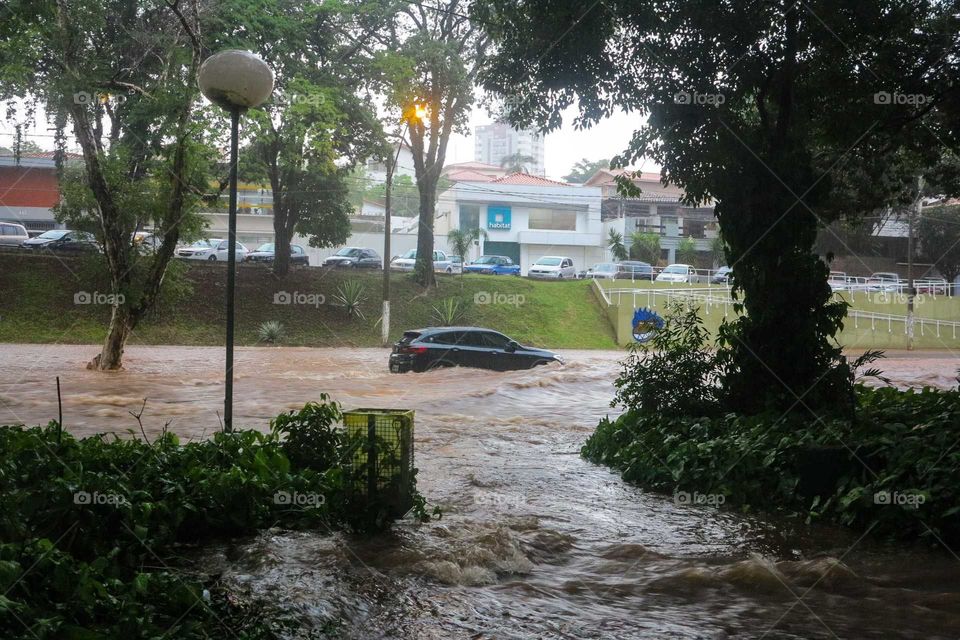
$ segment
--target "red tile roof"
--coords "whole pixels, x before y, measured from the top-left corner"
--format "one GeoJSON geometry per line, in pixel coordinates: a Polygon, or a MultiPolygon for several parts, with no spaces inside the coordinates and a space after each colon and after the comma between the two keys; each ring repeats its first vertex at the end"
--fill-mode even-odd
{"type": "Polygon", "coordinates": [[[470,169],[455,169],[445,174],[449,180],[455,181],[490,182],[496,178],[488,174],[481,173],[470,169]]]}
{"type": "Polygon", "coordinates": [[[553,180],[525,173],[514,173],[492,180],[491,183],[500,184],[522,185],[535,186],[571,186],[567,183],[553,180]]]}
{"type": "MultiPolygon", "coordinates": [[[[42,152],[22,152],[19,157],[24,158],[49,159],[51,160],[55,159],[55,151],[44,151],[42,152]]],[[[84,155],[77,153],[66,152],[65,156],[69,159],[82,159],[84,155]]],[[[14,153],[0,153],[0,157],[14,157],[14,153]]]]}

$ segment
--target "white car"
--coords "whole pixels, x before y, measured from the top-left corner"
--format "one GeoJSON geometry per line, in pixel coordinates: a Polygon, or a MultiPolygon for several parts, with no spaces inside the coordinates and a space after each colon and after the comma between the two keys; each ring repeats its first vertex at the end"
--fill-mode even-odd
{"type": "Polygon", "coordinates": [[[665,268],[655,279],[656,282],[678,283],[688,283],[697,282],[697,277],[695,268],[690,265],[684,264],[671,264],[665,268]]]}
{"type": "Polygon", "coordinates": [[[620,265],[616,263],[598,263],[589,268],[583,275],[583,277],[591,279],[616,279],[617,275],[623,271],[620,265]]]}
{"type": "MultiPolygon", "coordinates": [[[[393,259],[390,264],[391,269],[403,271],[413,271],[415,266],[417,250],[412,249],[402,255],[393,259]]],[[[434,271],[446,273],[450,274],[454,273],[454,266],[444,251],[434,250],[433,255],[434,271]]]]}
{"type": "Polygon", "coordinates": [[[534,263],[528,271],[529,278],[561,279],[568,278],[575,279],[577,275],[571,258],[560,256],[543,256],[534,263]]]}
{"type": "Polygon", "coordinates": [[[9,246],[18,247],[30,237],[27,231],[23,225],[16,223],[9,223],[5,222],[0,224],[0,246],[9,246]]]}
{"type": "MultiPolygon", "coordinates": [[[[210,239],[208,240],[199,240],[188,246],[178,248],[176,252],[176,256],[184,259],[201,260],[205,260],[213,262],[220,261],[227,261],[229,244],[228,241],[221,239],[210,239]]],[[[236,262],[242,262],[248,252],[247,248],[239,242],[236,242],[236,262]]]]}

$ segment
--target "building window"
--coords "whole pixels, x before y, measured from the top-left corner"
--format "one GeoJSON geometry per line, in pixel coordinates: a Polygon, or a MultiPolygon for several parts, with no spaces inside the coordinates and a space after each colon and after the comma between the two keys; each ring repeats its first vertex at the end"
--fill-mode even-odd
{"type": "Polygon", "coordinates": [[[683,224],[684,232],[687,237],[696,238],[705,238],[706,222],[699,220],[692,220],[684,219],[683,224]]]}
{"type": "Polygon", "coordinates": [[[540,209],[530,209],[528,217],[528,229],[568,231],[576,231],[577,212],[540,209]]]}
{"type": "Polygon", "coordinates": [[[477,228],[480,226],[480,207],[476,205],[460,205],[459,210],[459,229],[466,230],[477,228]]]}

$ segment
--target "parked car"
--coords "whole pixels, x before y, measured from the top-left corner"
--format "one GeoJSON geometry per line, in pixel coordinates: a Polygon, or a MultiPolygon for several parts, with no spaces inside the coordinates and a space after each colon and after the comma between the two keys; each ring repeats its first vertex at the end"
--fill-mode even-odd
{"type": "Polygon", "coordinates": [[[15,223],[5,223],[0,223],[0,246],[19,246],[30,237],[26,229],[23,225],[15,223]]]}
{"type": "Polygon", "coordinates": [[[577,274],[571,258],[559,256],[544,256],[537,260],[528,271],[528,276],[532,278],[555,279],[572,278],[576,278],[577,274]]]}
{"type": "Polygon", "coordinates": [[[49,230],[35,237],[23,241],[19,246],[24,249],[38,251],[49,251],[61,253],[91,253],[101,250],[94,236],[88,232],[69,230],[49,230]]]}
{"type": "Polygon", "coordinates": [[[710,284],[729,284],[732,279],[732,268],[728,266],[720,266],[710,278],[710,284]]]}
{"type": "Polygon", "coordinates": [[[463,271],[463,261],[462,256],[456,255],[449,255],[448,258],[451,264],[452,271],[451,272],[455,274],[461,274],[463,271]]]}
{"type": "Polygon", "coordinates": [[[379,269],[383,267],[381,256],[374,250],[369,248],[359,247],[343,247],[334,254],[328,257],[322,261],[321,265],[325,267],[379,269]]]}
{"type": "Polygon", "coordinates": [[[869,277],[866,283],[866,290],[872,292],[895,292],[900,291],[905,284],[897,273],[889,272],[876,272],[869,277]]]}
{"type": "Polygon", "coordinates": [[[652,281],[655,276],[654,268],[648,263],[640,261],[623,261],[619,263],[621,267],[620,271],[615,278],[619,279],[642,280],[647,280],[652,281]]]}
{"type": "Polygon", "coordinates": [[[621,271],[620,265],[617,263],[599,263],[595,264],[584,272],[582,277],[594,279],[615,279],[621,271]]]}
{"type": "MultiPolygon", "coordinates": [[[[180,258],[196,260],[206,260],[212,262],[228,260],[228,254],[229,244],[227,240],[219,239],[211,239],[207,240],[199,240],[188,246],[177,249],[176,254],[180,258]]],[[[240,242],[236,242],[235,247],[237,261],[243,261],[248,251],[246,247],[240,242]]]]}
{"type": "MultiPolygon", "coordinates": [[[[405,271],[413,271],[416,261],[416,256],[417,252],[414,248],[402,255],[394,258],[390,264],[390,269],[405,271]]],[[[453,267],[445,252],[438,250],[434,250],[433,254],[434,270],[438,272],[453,273],[453,267]]]]}
{"type": "Polygon", "coordinates": [[[501,333],[488,329],[476,327],[433,327],[406,332],[393,347],[389,360],[390,371],[395,373],[420,372],[446,367],[461,366],[496,370],[501,371],[527,369],[552,362],[564,362],[557,354],[549,351],[523,346],[501,333]]]}
{"type": "MultiPolygon", "coordinates": [[[[244,262],[264,264],[271,264],[275,258],[275,243],[263,243],[255,250],[246,254],[244,258],[244,262]]],[[[309,266],[309,259],[303,247],[298,245],[290,245],[290,259],[289,264],[293,266],[301,265],[304,266],[309,266]]]]}
{"type": "Polygon", "coordinates": [[[695,268],[690,265],[684,264],[670,264],[655,278],[655,282],[680,283],[690,283],[697,282],[698,278],[695,268]]]}
{"type": "Polygon", "coordinates": [[[918,294],[946,295],[948,291],[948,284],[946,280],[942,278],[926,278],[926,279],[915,281],[914,285],[918,294]]]}
{"type": "Polygon", "coordinates": [[[514,263],[510,257],[494,255],[483,255],[476,260],[464,266],[465,273],[477,273],[489,275],[520,275],[520,266],[514,263]]]}

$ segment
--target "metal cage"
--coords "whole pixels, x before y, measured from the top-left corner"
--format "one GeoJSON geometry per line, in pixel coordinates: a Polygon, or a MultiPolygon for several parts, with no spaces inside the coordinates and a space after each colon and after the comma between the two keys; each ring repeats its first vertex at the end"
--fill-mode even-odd
{"type": "Polygon", "coordinates": [[[343,419],[347,435],[354,450],[352,458],[350,491],[370,505],[377,503],[386,506],[393,517],[402,517],[413,505],[414,459],[414,410],[401,409],[361,408],[344,412],[343,419]]]}

